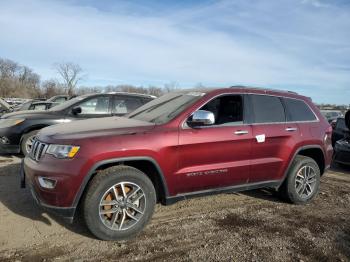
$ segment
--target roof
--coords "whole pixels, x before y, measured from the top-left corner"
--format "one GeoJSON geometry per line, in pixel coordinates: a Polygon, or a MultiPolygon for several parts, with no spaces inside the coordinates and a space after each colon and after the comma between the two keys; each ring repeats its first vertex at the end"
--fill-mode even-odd
{"type": "Polygon", "coordinates": [[[140,96],[150,98],[157,98],[156,96],[147,94],[138,93],[132,92],[128,92],[116,91],[114,92],[109,92],[106,94],[118,94],[127,95],[140,96]]]}
{"type": "Polygon", "coordinates": [[[271,92],[286,93],[290,94],[294,94],[298,95],[298,93],[293,91],[277,89],[268,88],[260,87],[256,87],[240,86],[232,86],[229,88],[245,89],[261,91],[265,91],[266,93],[271,92]]]}

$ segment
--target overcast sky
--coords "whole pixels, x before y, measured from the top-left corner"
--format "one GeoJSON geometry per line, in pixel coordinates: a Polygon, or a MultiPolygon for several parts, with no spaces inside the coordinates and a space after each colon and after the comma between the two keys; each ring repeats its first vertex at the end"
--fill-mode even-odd
{"type": "Polygon", "coordinates": [[[317,102],[350,103],[350,0],[277,0],[171,1],[164,0],[154,1],[111,1],[78,1],[0,0],[0,57],[7,58],[28,66],[41,75],[43,80],[56,77],[53,67],[54,62],[71,61],[80,64],[87,76],[81,85],[109,85],[125,84],[162,86],[167,83],[177,82],[180,87],[193,87],[199,83],[212,87],[222,87],[239,84],[285,89],[295,91],[311,97],[317,102]]]}

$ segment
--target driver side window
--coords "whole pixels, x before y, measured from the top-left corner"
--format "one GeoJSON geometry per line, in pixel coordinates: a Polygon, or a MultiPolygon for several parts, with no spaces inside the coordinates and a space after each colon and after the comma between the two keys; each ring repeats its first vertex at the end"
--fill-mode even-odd
{"type": "Polygon", "coordinates": [[[215,117],[215,125],[223,126],[228,125],[236,125],[243,124],[243,100],[241,95],[224,95],[226,96],[221,96],[212,100],[202,107],[200,110],[204,110],[209,111],[213,113],[215,117]]]}

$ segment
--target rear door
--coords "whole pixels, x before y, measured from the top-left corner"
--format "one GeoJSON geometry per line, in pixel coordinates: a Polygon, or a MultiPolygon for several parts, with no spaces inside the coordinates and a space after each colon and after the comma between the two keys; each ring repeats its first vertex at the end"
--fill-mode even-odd
{"type": "Polygon", "coordinates": [[[252,135],[254,139],[252,143],[251,173],[250,180],[251,183],[267,181],[278,180],[281,178],[285,163],[295,142],[299,135],[299,130],[296,123],[286,123],[286,114],[282,98],[275,96],[253,94],[255,95],[249,95],[252,109],[252,119],[253,123],[252,127],[252,135]]]}
{"type": "Polygon", "coordinates": [[[212,100],[199,109],[210,111],[215,115],[215,125],[196,128],[191,128],[185,125],[180,128],[179,135],[179,166],[176,174],[178,183],[179,192],[189,192],[243,184],[247,183],[249,178],[249,170],[252,136],[252,130],[250,125],[245,123],[244,112],[244,95],[223,95],[212,100]]]}

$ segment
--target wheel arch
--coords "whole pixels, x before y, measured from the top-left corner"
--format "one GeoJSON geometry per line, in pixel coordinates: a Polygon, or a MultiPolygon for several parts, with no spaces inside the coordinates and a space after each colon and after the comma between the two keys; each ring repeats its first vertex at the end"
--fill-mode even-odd
{"type": "Polygon", "coordinates": [[[325,171],[326,167],[325,166],[325,157],[324,152],[321,146],[319,145],[308,145],[306,146],[302,146],[298,148],[295,152],[288,165],[284,173],[283,180],[282,178],[282,183],[284,182],[287,177],[287,176],[292,164],[297,156],[300,155],[309,157],[315,160],[320,169],[320,171],[321,177],[325,171]]]}
{"type": "Polygon", "coordinates": [[[23,130],[22,134],[21,135],[20,143],[22,142],[23,136],[24,135],[30,132],[37,130],[39,130],[45,127],[49,126],[50,125],[45,125],[41,124],[43,125],[36,125],[30,126],[23,130]]]}
{"type": "Polygon", "coordinates": [[[95,163],[84,178],[82,183],[75,197],[73,204],[74,207],[78,207],[83,195],[84,194],[89,183],[96,174],[100,171],[113,166],[121,165],[130,166],[140,170],[148,176],[151,180],[155,188],[157,196],[157,201],[163,203],[161,204],[166,204],[166,199],[169,195],[167,184],[163,173],[160,167],[157,162],[153,158],[145,156],[140,157],[136,157],[116,158],[104,160],[95,163]]]}

